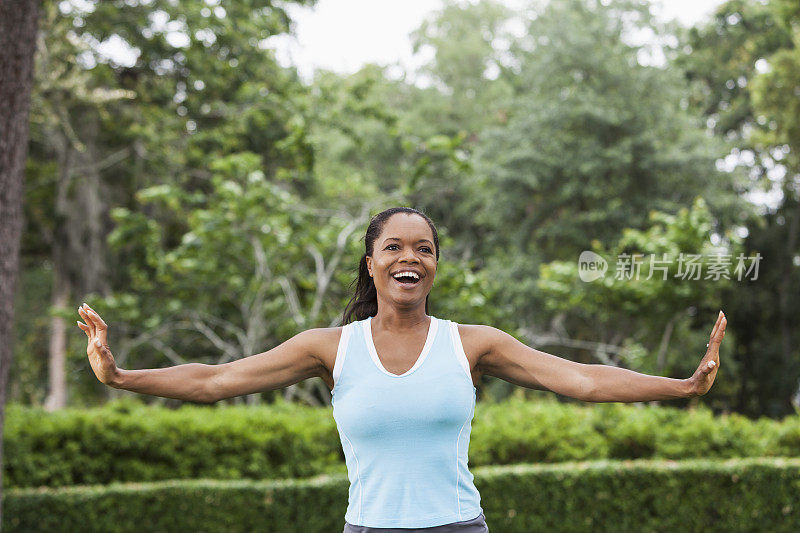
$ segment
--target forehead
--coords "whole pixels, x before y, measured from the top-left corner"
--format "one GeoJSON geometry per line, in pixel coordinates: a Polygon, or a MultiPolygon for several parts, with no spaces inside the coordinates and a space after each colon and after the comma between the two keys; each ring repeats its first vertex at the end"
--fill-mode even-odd
{"type": "Polygon", "coordinates": [[[397,213],[389,218],[384,225],[382,232],[379,239],[382,240],[392,237],[398,237],[402,239],[409,239],[416,240],[425,238],[433,242],[433,234],[431,229],[426,220],[418,215],[403,213],[397,213]]]}

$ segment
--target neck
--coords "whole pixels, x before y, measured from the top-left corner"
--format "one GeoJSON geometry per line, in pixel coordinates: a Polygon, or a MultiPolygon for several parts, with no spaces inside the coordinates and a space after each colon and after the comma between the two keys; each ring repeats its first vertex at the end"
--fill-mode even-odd
{"type": "Polygon", "coordinates": [[[383,305],[379,298],[378,305],[378,311],[372,320],[376,327],[384,330],[395,331],[404,331],[418,328],[429,323],[429,318],[425,311],[424,300],[421,305],[415,305],[412,307],[401,307],[389,305],[383,305]]]}

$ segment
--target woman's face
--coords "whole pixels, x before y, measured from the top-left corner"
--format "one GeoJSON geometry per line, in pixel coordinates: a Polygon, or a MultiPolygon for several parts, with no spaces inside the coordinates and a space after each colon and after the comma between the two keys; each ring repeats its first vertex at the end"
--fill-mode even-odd
{"type": "Polygon", "coordinates": [[[423,304],[432,287],[437,265],[436,252],[433,241],[433,233],[427,222],[418,215],[406,213],[396,213],[387,220],[380,235],[374,242],[372,257],[366,257],[368,270],[373,279],[379,299],[387,299],[406,304],[419,301],[423,304]],[[415,272],[420,278],[412,283],[403,283],[395,278],[395,274],[406,271],[415,272]]]}

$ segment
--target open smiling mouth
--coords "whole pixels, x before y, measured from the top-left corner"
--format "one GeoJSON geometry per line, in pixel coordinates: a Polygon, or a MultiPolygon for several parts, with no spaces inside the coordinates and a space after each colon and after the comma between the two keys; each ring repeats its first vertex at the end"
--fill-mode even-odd
{"type": "Polygon", "coordinates": [[[399,285],[404,288],[412,288],[422,281],[412,275],[405,274],[407,275],[393,276],[392,275],[392,279],[399,285]]]}

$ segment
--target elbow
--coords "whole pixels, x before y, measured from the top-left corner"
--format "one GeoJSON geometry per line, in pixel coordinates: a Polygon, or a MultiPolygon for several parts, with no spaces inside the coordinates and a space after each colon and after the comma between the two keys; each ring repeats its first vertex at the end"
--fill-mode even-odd
{"type": "Polygon", "coordinates": [[[590,402],[603,401],[598,399],[598,393],[595,380],[588,374],[585,368],[572,367],[568,377],[559,382],[557,386],[547,387],[546,390],[550,390],[560,395],[581,401],[590,402]]]}
{"type": "Polygon", "coordinates": [[[203,392],[198,399],[196,403],[209,405],[214,404],[221,400],[221,398],[208,392],[203,392]]]}
{"type": "Polygon", "coordinates": [[[199,392],[200,399],[199,399],[198,403],[209,404],[213,404],[223,399],[223,397],[220,392],[220,385],[219,381],[220,377],[220,371],[223,365],[212,365],[212,374],[206,379],[205,379],[199,392]]]}
{"type": "Polygon", "coordinates": [[[596,383],[595,381],[589,373],[589,365],[583,364],[584,368],[583,368],[579,399],[586,402],[598,402],[598,393],[596,383]]]}
{"type": "Polygon", "coordinates": [[[215,403],[222,399],[215,394],[210,390],[203,390],[197,403],[206,404],[210,405],[215,403]]]}

